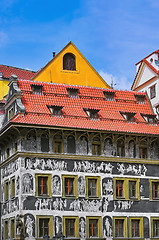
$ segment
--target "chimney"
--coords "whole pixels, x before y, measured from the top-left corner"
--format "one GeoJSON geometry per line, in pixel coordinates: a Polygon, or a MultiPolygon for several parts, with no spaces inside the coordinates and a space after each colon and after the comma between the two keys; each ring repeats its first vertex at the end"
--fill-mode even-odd
{"type": "Polygon", "coordinates": [[[55,56],[56,52],[53,52],[53,59],[55,56]]]}

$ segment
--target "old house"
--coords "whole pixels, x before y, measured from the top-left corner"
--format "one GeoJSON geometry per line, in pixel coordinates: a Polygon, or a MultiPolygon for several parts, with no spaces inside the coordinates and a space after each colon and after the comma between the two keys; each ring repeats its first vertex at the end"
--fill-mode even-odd
{"type": "Polygon", "coordinates": [[[3,116],[2,127],[0,133],[1,167],[1,229],[2,239],[24,239],[28,240],[48,238],[81,239],[159,239],[159,219],[158,215],[159,201],[159,126],[145,93],[139,93],[131,91],[121,91],[110,89],[98,75],[71,43],[45,67],[39,72],[39,79],[27,80],[20,80],[14,75],[10,78],[8,95],[5,104],[5,112],[3,116]],[[62,82],[46,80],[53,64],[57,61],[60,66],[54,73],[64,78],[62,82]],[[82,70],[83,64],[90,73],[86,83],[86,74],[82,70]],[[92,85],[98,83],[99,87],[92,85]]]}

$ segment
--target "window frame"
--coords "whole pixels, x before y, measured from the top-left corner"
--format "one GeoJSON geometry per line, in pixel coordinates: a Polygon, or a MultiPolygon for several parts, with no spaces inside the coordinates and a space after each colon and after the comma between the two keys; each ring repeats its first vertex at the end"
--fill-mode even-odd
{"type": "Polygon", "coordinates": [[[119,238],[127,238],[128,237],[128,233],[127,229],[128,231],[127,224],[127,217],[113,217],[113,238],[116,238],[114,239],[119,238]],[[123,220],[124,222],[123,227],[124,227],[123,231],[124,235],[123,237],[117,237],[116,234],[116,225],[115,224],[116,220],[123,220]]]}
{"type": "Polygon", "coordinates": [[[150,88],[150,99],[152,99],[156,97],[156,84],[153,84],[150,88]]]}
{"type": "Polygon", "coordinates": [[[159,193],[159,180],[155,179],[151,179],[149,180],[150,186],[150,200],[154,201],[158,201],[159,199],[159,197],[155,197],[154,199],[153,194],[153,183],[158,183],[158,195],[159,193]]]}
{"type": "Polygon", "coordinates": [[[10,218],[10,235],[11,239],[14,239],[15,237],[15,218],[13,217],[14,218],[10,218]],[[14,223],[12,226],[13,221],[14,223]],[[13,227],[14,227],[14,228],[13,229],[13,227]]]}
{"type": "Polygon", "coordinates": [[[77,70],[77,66],[75,65],[77,65],[76,61],[76,57],[75,54],[74,54],[70,52],[66,52],[63,56],[63,60],[62,65],[63,63],[62,68],[63,71],[67,71],[76,72],[77,70]],[[66,59],[64,59],[68,56],[73,56],[74,66],[75,64],[74,69],[68,69],[65,65],[65,63],[66,59]]]}
{"type": "Polygon", "coordinates": [[[159,238],[159,234],[158,236],[154,236],[153,225],[153,221],[156,220],[154,221],[159,221],[159,217],[152,217],[150,218],[151,226],[151,238],[158,239],[159,238]]]}
{"type": "Polygon", "coordinates": [[[129,237],[132,238],[136,239],[141,238],[143,238],[144,234],[143,227],[143,217],[130,217],[129,220],[129,237]],[[133,237],[132,234],[132,221],[134,220],[139,220],[139,228],[140,236],[137,236],[133,237]]]}
{"type": "Polygon", "coordinates": [[[9,236],[9,219],[4,219],[4,223],[3,221],[4,225],[4,230],[3,234],[4,240],[7,240],[9,236]],[[6,230],[6,225],[5,225],[7,222],[7,228],[6,230]]]}
{"type": "Polygon", "coordinates": [[[62,197],[65,198],[77,198],[78,196],[78,176],[76,175],[62,175],[62,197]],[[65,190],[65,179],[68,179],[66,178],[70,179],[74,179],[73,184],[73,195],[66,195],[65,190]]]}
{"type": "Polygon", "coordinates": [[[49,219],[49,236],[52,237],[53,237],[53,216],[49,215],[45,216],[41,215],[37,215],[39,216],[36,216],[36,220],[37,230],[37,237],[40,238],[42,238],[38,235],[40,235],[39,232],[40,234],[39,230],[40,232],[39,220],[42,219],[49,219]]]}
{"type": "Polygon", "coordinates": [[[94,216],[96,217],[92,216],[88,216],[90,217],[86,217],[86,230],[87,238],[94,238],[94,239],[98,238],[102,238],[102,217],[100,216],[94,216]],[[89,221],[92,220],[97,220],[98,222],[98,236],[90,236],[89,233],[89,221]]]}
{"type": "Polygon", "coordinates": [[[43,95],[43,85],[41,85],[31,84],[30,87],[31,85],[32,93],[35,95],[43,95]]]}
{"type": "Polygon", "coordinates": [[[15,185],[15,176],[10,179],[11,186],[11,190],[10,195],[11,193],[11,199],[14,198],[15,198],[15,188],[16,190],[15,185]]]}
{"type": "Polygon", "coordinates": [[[8,122],[14,115],[14,107],[13,106],[9,109],[8,110],[8,122]]]}
{"type": "Polygon", "coordinates": [[[139,190],[140,184],[140,179],[138,178],[125,178],[115,177],[114,179],[113,177],[114,188],[114,192],[113,196],[114,200],[122,200],[120,199],[129,200],[133,200],[137,201],[140,200],[140,188],[139,190]],[[117,196],[116,191],[117,181],[123,181],[123,196],[119,197],[117,196]],[[130,182],[136,182],[136,197],[130,196],[130,182]]]}
{"type": "Polygon", "coordinates": [[[65,237],[66,238],[78,238],[79,236],[79,217],[77,216],[63,216],[63,234],[65,237]],[[74,227],[76,228],[74,230],[75,236],[66,236],[66,220],[75,220],[74,227]]]}
{"type": "Polygon", "coordinates": [[[56,134],[55,136],[54,134],[53,141],[53,152],[56,154],[62,154],[64,152],[63,149],[64,145],[63,147],[63,140],[62,135],[58,134],[56,134]],[[60,143],[60,152],[56,152],[55,149],[56,149],[55,144],[56,143],[60,143]],[[60,138],[56,138],[56,136],[60,136],[60,138]]]}
{"type": "Polygon", "coordinates": [[[42,197],[51,197],[52,196],[51,185],[51,174],[35,174],[36,189],[35,196],[42,197]],[[47,183],[47,192],[48,190],[47,194],[43,194],[39,195],[38,188],[38,178],[41,177],[47,177],[48,178],[47,183]]]}
{"type": "Polygon", "coordinates": [[[8,179],[4,181],[4,201],[9,201],[9,179],[8,179]]]}
{"type": "Polygon", "coordinates": [[[86,198],[91,199],[99,199],[101,198],[101,194],[100,181],[100,176],[85,176],[86,188],[86,198]],[[96,180],[96,192],[97,196],[90,196],[89,193],[89,180],[96,180]]]}

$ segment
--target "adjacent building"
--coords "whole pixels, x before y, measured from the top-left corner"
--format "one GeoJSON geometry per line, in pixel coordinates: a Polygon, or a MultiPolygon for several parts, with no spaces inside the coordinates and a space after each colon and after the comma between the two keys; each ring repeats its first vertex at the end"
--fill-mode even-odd
{"type": "Polygon", "coordinates": [[[157,116],[159,119],[159,50],[157,50],[146,57],[140,61],[136,64],[137,70],[137,72],[131,89],[134,91],[138,91],[142,92],[142,91],[147,93],[152,105],[154,112],[157,116]]]}
{"type": "Polygon", "coordinates": [[[52,59],[50,63],[34,76],[32,80],[20,80],[14,75],[10,77],[8,94],[5,104],[5,112],[2,112],[3,118],[0,133],[1,167],[1,231],[2,239],[24,239],[28,240],[48,238],[81,239],[116,239],[159,239],[159,218],[158,214],[159,204],[159,129],[158,122],[145,93],[129,91],[119,91],[110,88],[96,72],[73,44],[69,43],[63,50],[52,59]],[[51,81],[56,74],[57,79],[51,81]]]}

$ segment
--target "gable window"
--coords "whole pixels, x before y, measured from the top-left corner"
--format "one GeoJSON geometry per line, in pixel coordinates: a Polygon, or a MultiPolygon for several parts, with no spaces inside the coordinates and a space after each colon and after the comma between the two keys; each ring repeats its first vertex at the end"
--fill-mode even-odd
{"type": "Polygon", "coordinates": [[[8,120],[9,120],[13,117],[14,113],[14,111],[12,107],[8,112],[8,120]]]}
{"type": "Polygon", "coordinates": [[[32,89],[34,95],[42,95],[42,91],[43,87],[42,85],[31,85],[31,89],[32,89]]]}
{"type": "Polygon", "coordinates": [[[99,117],[98,113],[99,111],[100,110],[89,109],[87,110],[85,110],[85,111],[89,117],[89,118],[93,120],[97,120],[99,117]]]}
{"type": "Polygon", "coordinates": [[[141,95],[135,95],[136,100],[138,104],[145,104],[145,96],[141,95]]]}
{"type": "Polygon", "coordinates": [[[156,85],[154,85],[150,87],[150,99],[152,99],[156,97],[156,85]]]}
{"type": "Polygon", "coordinates": [[[107,101],[114,101],[115,92],[114,94],[114,92],[110,92],[104,91],[106,92],[103,92],[105,97],[107,101]]]}
{"type": "Polygon", "coordinates": [[[75,55],[71,53],[66,53],[63,58],[63,70],[67,70],[76,71],[76,62],[75,55]]]}
{"type": "Polygon", "coordinates": [[[53,116],[59,117],[62,116],[62,108],[64,107],[58,106],[48,106],[49,109],[53,116]]]}
{"type": "Polygon", "coordinates": [[[67,88],[67,92],[68,92],[70,98],[78,98],[78,89],[67,88]]]}
{"type": "Polygon", "coordinates": [[[42,174],[40,175],[36,174],[36,196],[51,196],[51,176],[49,173],[48,175],[42,174]]]}
{"type": "Polygon", "coordinates": [[[77,195],[77,176],[64,176],[62,177],[63,181],[63,196],[68,197],[76,197],[77,195]]]}

